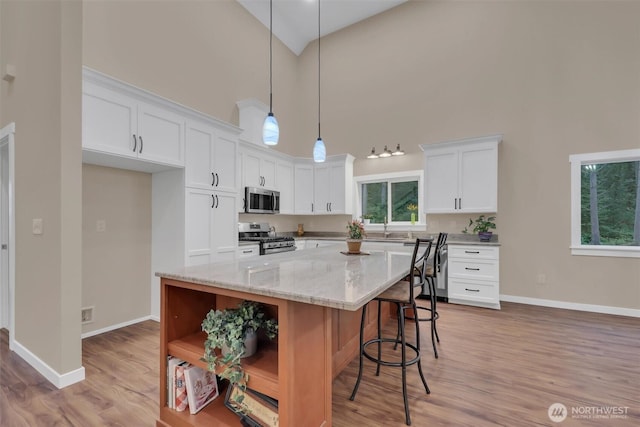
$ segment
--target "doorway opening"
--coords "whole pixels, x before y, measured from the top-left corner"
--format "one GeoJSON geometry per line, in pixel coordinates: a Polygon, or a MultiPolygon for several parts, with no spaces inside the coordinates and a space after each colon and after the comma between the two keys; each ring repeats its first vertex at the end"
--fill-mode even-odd
{"type": "Polygon", "coordinates": [[[9,329],[9,348],[13,350],[15,335],[14,327],[15,315],[15,228],[14,203],[15,199],[14,188],[14,145],[15,123],[11,123],[0,130],[0,328],[9,329]]]}

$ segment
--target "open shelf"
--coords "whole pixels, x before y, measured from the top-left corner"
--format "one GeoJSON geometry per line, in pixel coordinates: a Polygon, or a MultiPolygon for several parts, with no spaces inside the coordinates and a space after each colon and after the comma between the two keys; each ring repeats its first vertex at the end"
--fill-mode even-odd
{"type": "Polygon", "coordinates": [[[189,409],[181,412],[171,409],[165,406],[161,408],[161,418],[172,426],[205,426],[228,427],[241,427],[241,422],[239,417],[224,405],[224,401],[226,392],[226,387],[220,389],[220,395],[213,401],[196,414],[190,414],[189,409]]]}
{"type": "MultiPolygon", "coordinates": [[[[252,389],[278,400],[279,396],[278,367],[278,351],[277,342],[260,341],[257,353],[253,356],[242,359],[242,365],[245,371],[249,376],[248,386],[252,389]]],[[[207,369],[207,363],[202,359],[204,354],[204,343],[206,339],[206,333],[199,332],[176,340],[168,342],[168,353],[173,356],[179,358],[197,366],[207,369]]]]}

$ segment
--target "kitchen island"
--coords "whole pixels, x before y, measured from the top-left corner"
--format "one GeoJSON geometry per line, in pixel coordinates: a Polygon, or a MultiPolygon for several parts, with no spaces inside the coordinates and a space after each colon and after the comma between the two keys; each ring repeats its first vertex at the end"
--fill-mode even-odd
{"type": "MultiPolygon", "coordinates": [[[[156,273],[161,279],[161,327],[160,372],[166,372],[167,356],[174,356],[198,366],[207,368],[202,359],[205,336],[199,326],[209,310],[236,306],[243,299],[262,302],[270,315],[278,319],[279,333],[274,343],[262,342],[256,355],[244,360],[243,365],[250,377],[248,387],[278,400],[279,426],[331,426],[332,380],[357,353],[358,310],[367,302],[408,274],[412,247],[395,244],[362,244],[363,255],[345,255],[341,253],[346,247],[345,243],[326,247],[189,267],[177,271],[156,273]]],[[[167,388],[166,375],[160,375],[160,412],[157,426],[240,426],[239,418],[224,406],[223,395],[196,415],[170,409],[166,404],[167,388]]]]}

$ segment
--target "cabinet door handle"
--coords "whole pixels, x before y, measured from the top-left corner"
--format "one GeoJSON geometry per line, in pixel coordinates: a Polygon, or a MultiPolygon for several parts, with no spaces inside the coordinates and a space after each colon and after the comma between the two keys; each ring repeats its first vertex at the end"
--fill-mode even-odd
{"type": "Polygon", "coordinates": [[[218,187],[219,183],[219,177],[217,173],[215,173],[216,183],[216,185],[214,186],[218,187]]]}
{"type": "Polygon", "coordinates": [[[141,154],[143,150],[143,139],[140,135],[139,140],[140,138],[140,148],[139,153],[141,154]]]}
{"type": "Polygon", "coordinates": [[[212,182],[211,186],[215,186],[215,177],[214,172],[211,172],[212,178],[212,182]]]}
{"type": "Polygon", "coordinates": [[[465,253],[470,254],[478,254],[481,252],[477,251],[471,251],[465,250],[465,253]]]}
{"type": "Polygon", "coordinates": [[[218,195],[215,196],[216,204],[216,210],[219,206],[219,200],[218,195]]]}
{"type": "Polygon", "coordinates": [[[311,207],[311,212],[315,211],[314,210],[314,205],[312,202],[311,207]]]}
{"type": "Polygon", "coordinates": [[[329,206],[329,211],[332,211],[332,204],[330,201],[329,206]]]}
{"type": "Polygon", "coordinates": [[[480,269],[478,268],[473,268],[465,267],[465,270],[474,271],[480,271],[480,269]]]}
{"type": "Polygon", "coordinates": [[[241,252],[245,254],[249,253],[251,253],[254,251],[250,250],[244,250],[241,252]]]}
{"type": "Polygon", "coordinates": [[[135,152],[136,152],[137,148],[137,139],[135,134],[133,134],[134,146],[132,151],[135,152]]]}
{"type": "Polygon", "coordinates": [[[473,289],[465,288],[465,291],[474,292],[480,292],[480,290],[478,289],[473,289]]]}
{"type": "Polygon", "coordinates": [[[212,196],[212,204],[211,208],[214,208],[215,206],[215,197],[214,195],[210,195],[212,196]]]}
{"type": "Polygon", "coordinates": [[[458,207],[461,211],[462,207],[461,202],[461,198],[458,198],[458,207]]]}

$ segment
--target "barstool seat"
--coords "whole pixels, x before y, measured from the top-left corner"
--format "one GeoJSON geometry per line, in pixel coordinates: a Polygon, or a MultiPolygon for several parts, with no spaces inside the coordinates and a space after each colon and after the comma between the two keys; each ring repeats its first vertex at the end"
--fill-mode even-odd
{"type": "Polygon", "coordinates": [[[417,310],[414,293],[416,288],[423,285],[426,280],[424,272],[427,268],[426,262],[432,246],[431,240],[421,239],[416,239],[410,266],[410,272],[406,279],[396,283],[363,306],[360,330],[359,370],[357,380],[349,400],[354,400],[362,378],[364,357],[376,363],[376,377],[380,371],[380,366],[398,367],[402,369],[402,386],[405,414],[405,421],[407,425],[411,425],[410,413],[408,403],[406,379],[406,366],[417,365],[419,374],[427,394],[431,393],[422,370],[420,354],[420,339],[419,322],[414,322],[416,339],[415,344],[407,342],[405,332],[405,310],[412,309],[415,314],[417,310]],[[396,305],[398,325],[396,337],[382,337],[381,330],[381,305],[384,301],[396,305]],[[377,337],[364,342],[364,328],[366,321],[366,313],[369,303],[374,301],[378,302],[377,323],[377,337]],[[396,347],[399,343],[401,349],[400,360],[386,360],[382,358],[382,343],[393,343],[396,347]],[[371,354],[367,348],[373,345],[377,346],[377,354],[371,354]],[[412,357],[408,357],[407,353],[408,349],[412,357]]]}

